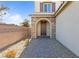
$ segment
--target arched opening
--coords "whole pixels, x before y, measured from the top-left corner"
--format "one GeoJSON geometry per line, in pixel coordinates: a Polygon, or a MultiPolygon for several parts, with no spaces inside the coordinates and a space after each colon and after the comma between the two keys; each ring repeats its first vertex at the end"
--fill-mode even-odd
{"type": "Polygon", "coordinates": [[[51,32],[50,27],[50,22],[46,20],[41,20],[37,22],[36,27],[36,36],[39,37],[50,37],[51,33],[49,32],[51,32]]]}

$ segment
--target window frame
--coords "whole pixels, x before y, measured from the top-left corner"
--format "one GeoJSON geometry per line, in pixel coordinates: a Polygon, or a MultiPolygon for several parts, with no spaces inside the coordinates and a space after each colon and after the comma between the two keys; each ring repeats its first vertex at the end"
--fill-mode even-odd
{"type": "Polygon", "coordinates": [[[45,6],[44,8],[45,4],[47,5],[47,12],[45,13],[51,13],[52,12],[52,3],[47,3],[43,3],[43,12],[45,12],[45,6]],[[48,4],[50,4],[50,9],[51,11],[48,11],[48,4]]]}

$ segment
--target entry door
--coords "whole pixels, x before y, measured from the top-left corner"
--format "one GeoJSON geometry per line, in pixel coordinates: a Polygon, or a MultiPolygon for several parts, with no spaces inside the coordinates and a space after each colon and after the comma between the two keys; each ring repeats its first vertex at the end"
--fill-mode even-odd
{"type": "Polygon", "coordinates": [[[41,22],[41,34],[42,36],[46,36],[46,22],[41,22]]]}

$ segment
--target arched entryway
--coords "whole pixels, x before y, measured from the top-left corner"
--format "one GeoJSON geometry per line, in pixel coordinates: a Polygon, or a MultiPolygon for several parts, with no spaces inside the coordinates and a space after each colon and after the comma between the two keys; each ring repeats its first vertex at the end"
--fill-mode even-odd
{"type": "Polygon", "coordinates": [[[47,19],[39,19],[41,20],[37,21],[36,26],[36,37],[50,37],[51,35],[51,24],[49,20],[47,19]]]}

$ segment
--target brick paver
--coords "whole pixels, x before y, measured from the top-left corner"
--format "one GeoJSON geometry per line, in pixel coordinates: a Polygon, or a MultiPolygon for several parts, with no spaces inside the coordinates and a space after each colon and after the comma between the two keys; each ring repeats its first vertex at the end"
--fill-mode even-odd
{"type": "Polygon", "coordinates": [[[29,46],[26,48],[25,49],[21,55],[20,57],[23,58],[74,58],[78,56],[76,56],[70,51],[66,48],[60,43],[55,39],[52,39],[42,38],[40,39],[33,39],[29,46]]]}

